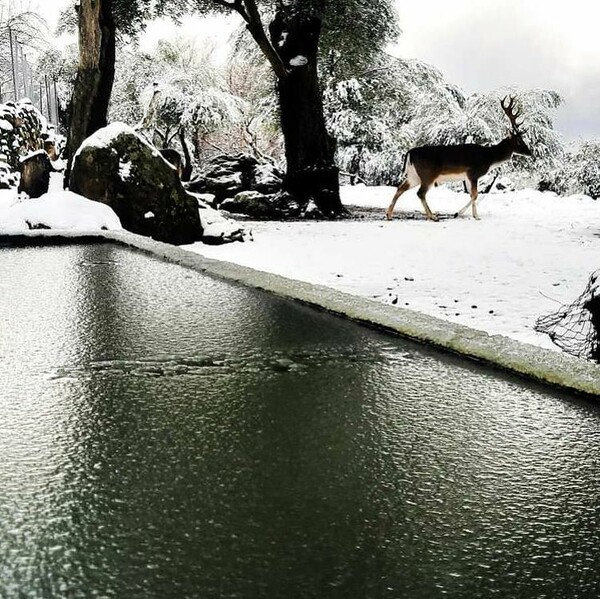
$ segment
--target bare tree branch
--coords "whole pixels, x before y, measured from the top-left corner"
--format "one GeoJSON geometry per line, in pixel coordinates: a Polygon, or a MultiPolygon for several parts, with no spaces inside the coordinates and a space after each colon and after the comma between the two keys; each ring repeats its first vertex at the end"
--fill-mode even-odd
{"type": "Polygon", "coordinates": [[[243,0],[249,18],[247,27],[250,33],[269,62],[278,78],[283,78],[288,75],[288,71],[276,50],[271,43],[266,34],[264,28],[255,0],[243,0]]]}
{"type": "Polygon", "coordinates": [[[248,136],[247,142],[250,148],[256,157],[270,162],[271,164],[275,165],[276,162],[274,158],[264,153],[259,149],[258,142],[258,137],[255,132],[252,131],[251,126],[254,120],[254,116],[250,120],[245,123],[244,127],[246,132],[248,136]]]}
{"type": "Polygon", "coordinates": [[[267,37],[257,5],[255,0],[212,0],[216,4],[235,11],[242,16],[247,25],[247,29],[254,39],[265,57],[271,65],[275,73],[278,78],[283,78],[287,76],[288,72],[281,58],[267,37]]]}

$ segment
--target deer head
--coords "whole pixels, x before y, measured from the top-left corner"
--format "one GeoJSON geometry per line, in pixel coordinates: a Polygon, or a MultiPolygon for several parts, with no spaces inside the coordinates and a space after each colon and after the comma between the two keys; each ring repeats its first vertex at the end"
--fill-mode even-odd
{"type": "Polygon", "coordinates": [[[511,130],[509,137],[513,145],[513,152],[527,156],[533,155],[530,149],[523,140],[523,132],[519,128],[523,123],[523,119],[519,122],[517,121],[521,116],[521,112],[514,109],[515,100],[515,96],[507,96],[502,100],[500,101],[501,107],[511,123],[511,130]]]}

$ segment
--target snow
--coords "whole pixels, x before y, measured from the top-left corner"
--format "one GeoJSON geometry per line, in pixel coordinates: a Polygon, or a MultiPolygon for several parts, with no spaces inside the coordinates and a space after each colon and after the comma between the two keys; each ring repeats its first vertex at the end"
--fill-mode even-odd
{"type": "MultiPolygon", "coordinates": [[[[480,197],[479,209],[480,221],[476,221],[468,214],[461,218],[433,222],[424,220],[421,205],[414,190],[405,193],[397,203],[394,221],[383,221],[385,209],[394,193],[393,187],[342,187],[343,203],[378,209],[373,219],[325,222],[244,222],[254,241],[250,243],[213,246],[193,244],[190,249],[208,257],[231,262],[294,279],[327,286],[375,301],[397,305],[481,330],[548,348],[557,349],[546,336],[534,331],[534,323],[539,316],[555,311],[560,304],[571,302],[583,291],[592,272],[600,267],[600,204],[586,196],[560,197],[531,190],[493,194],[480,197]]],[[[432,211],[451,216],[467,203],[468,195],[440,187],[430,190],[428,201],[432,211]]]]}
{"type": "Polygon", "coordinates": [[[58,160],[52,161],[51,159],[51,164],[55,172],[61,172],[65,170],[67,166],[67,162],[63,159],[61,158],[56,159],[58,160]]]}
{"type": "MultiPolygon", "coordinates": [[[[267,222],[244,221],[247,242],[218,245],[195,244],[185,247],[198,254],[311,283],[320,284],[374,301],[407,308],[494,334],[499,334],[546,348],[557,349],[546,336],[534,331],[535,319],[575,300],[582,293],[592,272],[600,268],[600,204],[583,194],[566,197],[529,190],[492,194],[480,197],[479,212],[482,220],[476,222],[469,214],[457,219],[450,217],[467,203],[468,196],[443,187],[432,189],[428,195],[429,206],[443,217],[439,222],[426,221],[414,189],[404,194],[397,203],[394,221],[384,221],[384,212],[395,190],[390,187],[343,186],[342,199],[347,206],[362,206],[365,219],[331,221],[267,222]]],[[[103,229],[122,229],[112,209],[67,191],[53,191],[39,199],[20,201],[14,189],[0,191],[0,232],[19,232],[38,225],[81,232],[103,229]]],[[[199,201],[201,220],[207,236],[217,238],[240,231],[240,223],[228,219],[199,201]]]]}
{"type": "Polygon", "coordinates": [[[258,187],[269,187],[269,186],[281,184],[281,179],[275,172],[274,168],[271,164],[265,163],[263,164],[258,164],[254,169],[254,173],[255,185],[258,187]]]}
{"type": "Polygon", "coordinates": [[[69,191],[63,191],[51,192],[37,199],[30,199],[20,200],[14,190],[2,190],[0,194],[0,233],[16,233],[41,226],[45,228],[64,230],[74,230],[84,232],[106,229],[111,230],[118,230],[122,229],[119,219],[111,208],[104,204],[92,201],[69,191]]]}
{"type": "Polygon", "coordinates": [[[139,137],[137,133],[130,126],[120,122],[115,122],[97,131],[86,139],[80,148],[80,150],[85,147],[90,147],[103,148],[108,146],[115,138],[124,133],[134,135],[139,137]]]}
{"type": "Polygon", "coordinates": [[[200,194],[189,194],[196,197],[198,201],[199,213],[204,237],[216,239],[229,238],[236,238],[243,239],[244,233],[244,226],[240,223],[231,219],[224,217],[222,213],[212,208],[205,203],[200,194]]]}
{"type": "Polygon", "coordinates": [[[131,174],[132,164],[130,161],[120,160],[119,165],[119,175],[122,181],[127,181],[131,174]]]}
{"type": "Polygon", "coordinates": [[[304,66],[308,64],[308,60],[305,56],[299,55],[290,60],[289,63],[292,66],[304,66]]]}
{"type": "Polygon", "coordinates": [[[115,138],[124,133],[133,135],[137,137],[147,145],[150,145],[140,136],[135,132],[133,128],[126,124],[121,122],[114,122],[99,130],[84,140],[84,141],[75,153],[74,162],[86,147],[102,148],[108,147],[115,138]]]}
{"type": "Polygon", "coordinates": [[[283,31],[281,34],[278,44],[279,47],[283,47],[284,46],[288,36],[288,32],[287,31],[283,31]]]}
{"type": "Polygon", "coordinates": [[[39,150],[35,150],[28,153],[20,157],[19,162],[23,163],[27,161],[36,156],[41,155],[48,156],[47,152],[45,150],[41,149],[39,150]]]}

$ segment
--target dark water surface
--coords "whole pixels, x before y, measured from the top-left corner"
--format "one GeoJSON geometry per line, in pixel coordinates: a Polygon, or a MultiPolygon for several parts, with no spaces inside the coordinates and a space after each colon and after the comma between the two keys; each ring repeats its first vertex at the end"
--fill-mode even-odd
{"type": "Polygon", "coordinates": [[[267,598],[598,597],[600,592],[600,411],[594,404],[538,388],[303,307],[108,245],[0,250],[0,598],[267,598]]]}

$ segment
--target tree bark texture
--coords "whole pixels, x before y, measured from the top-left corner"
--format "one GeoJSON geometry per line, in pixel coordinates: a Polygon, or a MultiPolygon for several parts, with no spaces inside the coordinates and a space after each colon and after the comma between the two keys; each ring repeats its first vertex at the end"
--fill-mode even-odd
{"type": "Polygon", "coordinates": [[[179,136],[179,140],[181,145],[184,158],[183,172],[181,177],[182,181],[187,182],[191,180],[193,168],[192,159],[186,139],[185,134],[185,130],[181,126],[178,132],[179,136]]]}
{"type": "Polygon", "coordinates": [[[303,206],[312,199],[325,216],[332,217],[345,213],[339,194],[339,171],[334,162],[335,142],[327,132],[323,110],[322,95],[318,79],[317,56],[322,21],[318,16],[280,8],[269,27],[272,45],[277,51],[287,69],[286,75],[277,77],[281,125],[284,138],[287,169],[284,186],[303,206]]]}
{"type": "Polygon", "coordinates": [[[98,130],[106,126],[108,109],[115,75],[115,48],[116,32],[111,0],[81,0],[78,10],[79,28],[79,65],[71,103],[67,144],[67,153],[70,167],[73,156],[84,140],[98,130]]]}

